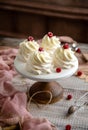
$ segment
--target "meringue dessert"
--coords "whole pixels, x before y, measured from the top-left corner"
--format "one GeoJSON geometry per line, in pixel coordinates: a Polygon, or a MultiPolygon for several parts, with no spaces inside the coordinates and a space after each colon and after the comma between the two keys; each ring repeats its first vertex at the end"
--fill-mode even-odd
{"type": "Polygon", "coordinates": [[[19,50],[17,56],[18,59],[24,61],[22,62],[26,62],[30,54],[37,50],[38,50],[39,46],[39,45],[34,39],[32,36],[29,36],[28,39],[27,39],[20,43],[19,48],[19,50]]]}
{"type": "Polygon", "coordinates": [[[53,63],[55,68],[60,67],[66,69],[72,68],[74,66],[78,65],[78,61],[74,53],[71,49],[68,44],[65,44],[61,47],[57,48],[55,52],[54,51],[53,59],[53,63]]]}
{"type": "Polygon", "coordinates": [[[52,32],[47,32],[49,33],[45,35],[42,39],[42,41],[40,45],[42,46],[40,47],[42,47],[52,55],[53,55],[53,54],[57,47],[60,47],[60,43],[61,44],[58,37],[54,36],[52,32]]]}
{"type": "Polygon", "coordinates": [[[33,40],[35,39],[31,36],[27,37],[29,38],[20,43],[19,48],[19,50],[17,56],[18,61],[23,61],[21,62],[25,63],[25,67],[26,71],[32,73],[36,75],[46,74],[53,73],[59,73],[63,70],[61,69],[69,69],[75,66],[78,66],[78,61],[75,55],[75,53],[69,45],[70,44],[66,43],[62,45],[58,37],[54,36],[52,32],[48,32],[40,41],[40,42],[33,40]]]}
{"type": "Polygon", "coordinates": [[[40,75],[38,74],[43,74],[52,73],[52,59],[49,54],[49,53],[44,50],[42,50],[44,49],[40,47],[38,50],[39,51],[36,51],[30,55],[30,56],[26,64],[26,70],[30,72],[31,73],[36,74],[40,75]]]}

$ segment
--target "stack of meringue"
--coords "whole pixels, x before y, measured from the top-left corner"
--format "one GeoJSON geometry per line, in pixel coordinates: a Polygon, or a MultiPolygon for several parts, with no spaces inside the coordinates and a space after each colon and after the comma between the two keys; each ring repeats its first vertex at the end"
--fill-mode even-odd
{"type": "Polygon", "coordinates": [[[26,40],[21,43],[20,42],[17,58],[23,62],[25,62],[25,67],[28,72],[38,75],[43,74],[53,73],[56,69],[60,67],[62,69],[68,69],[77,65],[75,64],[78,64],[77,59],[74,53],[71,49],[68,44],[61,45],[61,43],[58,37],[54,36],[52,32],[47,32],[49,33],[45,35],[42,39],[40,44],[36,41],[32,38],[34,37],[30,37],[26,40]]]}

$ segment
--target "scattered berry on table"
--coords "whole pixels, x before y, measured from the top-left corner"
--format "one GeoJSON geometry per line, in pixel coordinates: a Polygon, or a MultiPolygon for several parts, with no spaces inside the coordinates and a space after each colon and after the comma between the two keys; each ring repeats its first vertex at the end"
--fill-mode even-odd
{"type": "Polygon", "coordinates": [[[69,124],[65,126],[65,130],[71,130],[71,125],[69,124]]]}
{"type": "Polygon", "coordinates": [[[81,76],[83,74],[82,71],[78,71],[77,74],[77,76],[81,76]]]}
{"type": "Polygon", "coordinates": [[[77,48],[76,51],[77,53],[81,53],[81,52],[80,48],[77,48]]]}
{"type": "Polygon", "coordinates": [[[72,99],[72,95],[70,94],[67,95],[67,100],[68,100],[72,99]]]}

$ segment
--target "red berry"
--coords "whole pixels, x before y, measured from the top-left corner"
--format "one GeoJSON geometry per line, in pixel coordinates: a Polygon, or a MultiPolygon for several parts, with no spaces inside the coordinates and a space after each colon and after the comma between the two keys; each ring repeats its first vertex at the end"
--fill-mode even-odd
{"type": "Polygon", "coordinates": [[[38,50],[40,51],[44,51],[44,50],[41,46],[38,50]]]}
{"type": "Polygon", "coordinates": [[[47,36],[48,35],[50,38],[54,35],[53,34],[52,32],[48,32],[47,36]]]}
{"type": "Polygon", "coordinates": [[[81,53],[81,52],[80,48],[77,48],[76,51],[77,53],[81,53]]]}
{"type": "Polygon", "coordinates": [[[71,124],[70,126],[69,124],[65,126],[65,130],[71,130],[71,124]]]}
{"type": "Polygon", "coordinates": [[[33,41],[35,39],[31,36],[29,36],[28,39],[28,41],[33,41]]]}
{"type": "Polygon", "coordinates": [[[58,73],[61,72],[61,68],[56,68],[56,72],[58,73]]]}
{"type": "Polygon", "coordinates": [[[68,49],[69,48],[69,44],[67,43],[66,42],[63,46],[64,49],[68,49]]]}
{"type": "Polygon", "coordinates": [[[68,100],[72,99],[72,95],[68,94],[70,95],[67,95],[67,100],[68,100]]]}
{"type": "Polygon", "coordinates": [[[78,71],[77,74],[77,76],[81,76],[83,74],[82,71],[78,71]]]}

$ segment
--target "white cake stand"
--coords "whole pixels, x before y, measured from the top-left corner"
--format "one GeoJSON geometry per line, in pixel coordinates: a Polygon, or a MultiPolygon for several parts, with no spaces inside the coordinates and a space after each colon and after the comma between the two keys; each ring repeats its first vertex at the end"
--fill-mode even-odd
{"type": "Polygon", "coordinates": [[[36,100],[36,102],[44,104],[49,101],[50,95],[51,93],[52,95],[52,99],[50,103],[53,103],[59,101],[63,96],[63,88],[60,84],[55,81],[57,80],[61,80],[59,79],[63,80],[63,79],[71,76],[77,71],[78,67],[78,61],[77,59],[77,64],[73,67],[69,69],[61,69],[63,70],[59,73],[54,72],[50,74],[34,75],[36,74],[30,73],[26,70],[25,65],[27,63],[25,63],[21,61],[16,58],[14,61],[14,65],[17,71],[22,75],[27,78],[37,81],[37,82],[32,85],[29,92],[31,98],[32,95],[36,95],[34,96],[34,100],[36,100]],[[44,93],[47,92],[47,94],[44,93]],[[38,92],[43,92],[41,93],[38,92]]]}

